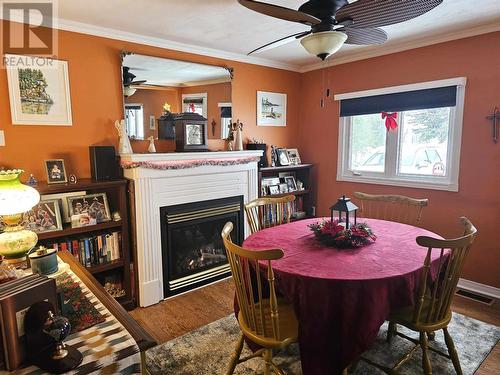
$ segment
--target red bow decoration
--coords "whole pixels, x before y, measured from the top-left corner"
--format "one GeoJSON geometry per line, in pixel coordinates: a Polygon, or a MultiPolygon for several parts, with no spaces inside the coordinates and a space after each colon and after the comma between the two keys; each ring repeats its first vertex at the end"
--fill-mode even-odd
{"type": "Polygon", "coordinates": [[[396,130],[398,126],[397,121],[396,123],[397,116],[397,112],[392,113],[382,112],[381,115],[382,119],[385,119],[385,124],[387,131],[391,130],[396,130]]]}
{"type": "Polygon", "coordinates": [[[194,114],[195,110],[195,106],[194,103],[190,103],[189,105],[189,109],[191,113],[192,111],[194,114]]]}

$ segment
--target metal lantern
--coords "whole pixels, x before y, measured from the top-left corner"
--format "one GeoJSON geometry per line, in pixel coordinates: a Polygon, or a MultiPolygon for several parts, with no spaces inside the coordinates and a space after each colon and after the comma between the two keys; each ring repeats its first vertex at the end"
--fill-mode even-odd
{"type": "Polygon", "coordinates": [[[330,207],[331,215],[331,220],[333,223],[334,217],[334,212],[338,212],[338,222],[345,222],[345,227],[347,230],[351,226],[349,220],[350,212],[354,212],[354,226],[357,222],[357,212],[356,214],[358,208],[355,204],[351,202],[350,198],[346,198],[344,194],[334,205],[330,207]]]}

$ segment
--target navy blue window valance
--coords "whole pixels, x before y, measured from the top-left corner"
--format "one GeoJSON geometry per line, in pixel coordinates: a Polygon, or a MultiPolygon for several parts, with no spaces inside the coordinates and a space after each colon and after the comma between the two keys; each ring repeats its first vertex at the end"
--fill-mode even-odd
{"type": "Polygon", "coordinates": [[[221,118],[232,118],[232,107],[221,107],[221,118]]]}
{"type": "Polygon", "coordinates": [[[446,107],[452,107],[456,105],[457,86],[443,87],[419,90],[379,95],[341,100],[340,105],[340,117],[371,114],[385,112],[394,112],[423,109],[446,107]]]}

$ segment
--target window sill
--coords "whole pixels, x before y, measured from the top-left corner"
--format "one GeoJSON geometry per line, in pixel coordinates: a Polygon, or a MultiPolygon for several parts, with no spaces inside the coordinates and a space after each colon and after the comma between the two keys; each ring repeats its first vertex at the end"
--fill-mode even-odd
{"type": "Polygon", "coordinates": [[[445,191],[458,192],[458,183],[451,182],[446,182],[438,183],[430,181],[410,179],[404,178],[394,178],[390,179],[370,176],[355,176],[337,175],[337,181],[342,181],[360,183],[384,185],[391,186],[395,186],[415,188],[431,190],[438,190],[445,191]]]}

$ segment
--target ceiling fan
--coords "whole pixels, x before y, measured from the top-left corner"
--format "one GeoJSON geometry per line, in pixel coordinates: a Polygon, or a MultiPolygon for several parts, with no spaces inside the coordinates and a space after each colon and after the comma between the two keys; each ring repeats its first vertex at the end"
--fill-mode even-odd
{"type": "Polygon", "coordinates": [[[125,97],[129,97],[135,93],[137,88],[131,86],[138,86],[148,81],[144,80],[140,80],[134,81],[135,77],[137,76],[130,72],[130,68],[125,66],[122,67],[123,81],[123,92],[125,97]]]}
{"type": "Polygon", "coordinates": [[[259,13],[280,19],[300,23],[311,27],[310,30],[293,34],[279,39],[251,51],[248,55],[277,47],[299,39],[302,45],[307,51],[323,60],[338,51],[344,43],[358,45],[372,45],[383,44],[387,39],[387,33],[379,27],[395,24],[415,18],[431,10],[441,4],[444,0],[359,0],[354,2],[346,0],[310,0],[301,5],[298,10],[252,0],[237,0],[240,4],[259,13]]]}

